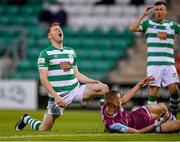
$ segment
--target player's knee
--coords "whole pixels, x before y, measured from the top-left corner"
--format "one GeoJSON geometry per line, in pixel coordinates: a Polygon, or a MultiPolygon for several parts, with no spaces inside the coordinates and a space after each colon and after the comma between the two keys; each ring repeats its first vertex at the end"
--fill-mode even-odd
{"type": "Polygon", "coordinates": [[[163,109],[161,110],[166,111],[167,109],[167,105],[166,107],[165,103],[159,103],[159,106],[163,109]]]}
{"type": "Polygon", "coordinates": [[[103,84],[102,88],[102,92],[103,94],[109,91],[109,89],[108,85],[104,84],[103,84]]]}
{"type": "Polygon", "coordinates": [[[168,89],[169,93],[172,94],[177,94],[178,90],[178,86],[175,84],[173,84],[169,86],[168,89]]]}
{"type": "Polygon", "coordinates": [[[87,97],[88,99],[93,97],[97,97],[104,94],[109,91],[109,89],[107,85],[105,84],[95,84],[97,85],[93,85],[88,88],[89,92],[89,95],[86,95],[86,99],[87,97]]]}
{"type": "Polygon", "coordinates": [[[109,87],[105,84],[100,84],[98,88],[97,89],[96,91],[95,89],[95,93],[99,93],[103,94],[109,91],[109,87]]]}

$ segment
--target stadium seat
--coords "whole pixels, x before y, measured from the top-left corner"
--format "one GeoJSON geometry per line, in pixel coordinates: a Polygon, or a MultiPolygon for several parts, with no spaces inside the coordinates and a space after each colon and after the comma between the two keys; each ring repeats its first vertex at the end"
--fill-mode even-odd
{"type": "Polygon", "coordinates": [[[17,69],[18,67],[18,71],[23,71],[21,72],[31,69],[31,67],[30,60],[21,60],[18,62],[17,69]]]}
{"type": "Polygon", "coordinates": [[[2,17],[1,15],[0,21],[0,25],[5,25],[9,24],[10,20],[10,18],[4,15],[2,17]]]}
{"type": "Polygon", "coordinates": [[[16,6],[7,6],[6,9],[5,14],[8,15],[18,15],[18,7],[16,6]]]}
{"type": "Polygon", "coordinates": [[[24,15],[38,15],[42,8],[41,5],[36,5],[38,6],[33,5],[35,6],[28,5],[26,5],[20,8],[19,9],[19,14],[24,15]]]}
{"type": "Polygon", "coordinates": [[[98,71],[102,73],[105,72],[110,71],[108,70],[112,69],[113,66],[114,68],[114,64],[111,64],[113,63],[108,61],[108,60],[97,60],[99,61],[94,61],[93,66],[94,64],[94,71],[98,71]]]}
{"type": "Polygon", "coordinates": [[[30,61],[38,58],[39,55],[41,51],[41,49],[37,48],[27,48],[26,51],[26,55],[30,61]]]}
{"type": "Polygon", "coordinates": [[[87,60],[78,60],[78,66],[80,71],[93,71],[94,67],[94,63],[92,61],[85,59],[87,60]]]}
{"type": "Polygon", "coordinates": [[[122,36],[121,32],[120,32],[115,28],[111,28],[106,32],[106,36],[110,38],[114,38],[112,39],[117,38],[118,38],[122,36]]]}
{"type": "Polygon", "coordinates": [[[0,38],[0,45],[8,46],[6,47],[7,49],[9,45],[10,46],[12,46],[10,45],[15,46],[17,42],[17,39],[12,37],[4,37],[0,38]]]}
{"type": "Polygon", "coordinates": [[[39,38],[46,37],[46,29],[45,28],[37,27],[30,27],[28,28],[27,29],[27,35],[30,37],[32,37],[36,39],[39,38]]]}

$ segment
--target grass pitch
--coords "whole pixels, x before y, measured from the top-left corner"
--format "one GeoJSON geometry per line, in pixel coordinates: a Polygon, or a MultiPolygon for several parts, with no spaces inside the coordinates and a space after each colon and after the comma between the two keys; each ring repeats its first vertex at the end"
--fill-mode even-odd
{"type": "MultiPolygon", "coordinates": [[[[51,132],[42,132],[32,131],[29,127],[25,127],[23,131],[18,131],[20,132],[15,131],[14,126],[19,119],[20,117],[25,111],[7,110],[0,110],[0,141],[54,141],[52,140],[61,141],[116,141],[180,141],[180,134],[140,134],[136,135],[132,134],[111,134],[105,133],[103,132],[104,128],[101,119],[100,112],[98,111],[73,110],[67,110],[65,111],[63,116],[58,118],[51,132]]],[[[39,110],[37,111],[27,111],[29,115],[40,120],[42,119],[44,112],[45,111],[39,110]]],[[[180,115],[178,115],[179,120],[180,119],[180,115]]]]}

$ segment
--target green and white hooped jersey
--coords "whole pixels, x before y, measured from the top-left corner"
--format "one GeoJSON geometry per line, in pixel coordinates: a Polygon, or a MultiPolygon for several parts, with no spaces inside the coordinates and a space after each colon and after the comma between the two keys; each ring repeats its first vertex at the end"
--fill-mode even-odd
{"type": "Polygon", "coordinates": [[[144,20],[140,26],[142,32],[146,34],[145,35],[147,43],[147,66],[152,65],[173,65],[175,64],[174,55],[174,40],[175,34],[180,33],[180,25],[170,20],[166,20],[161,24],[154,20],[144,20]]]}
{"type": "Polygon", "coordinates": [[[53,88],[57,93],[59,95],[63,97],[79,85],[79,83],[73,72],[73,67],[77,66],[77,59],[75,51],[72,48],[66,47],[65,46],[63,50],[60,50],[51,45],[49,47],[44,50],[42,50],[39,56],[38,61],[38,68],[41,69],[47,69],[48,71],[48,79],[53,88]]]}

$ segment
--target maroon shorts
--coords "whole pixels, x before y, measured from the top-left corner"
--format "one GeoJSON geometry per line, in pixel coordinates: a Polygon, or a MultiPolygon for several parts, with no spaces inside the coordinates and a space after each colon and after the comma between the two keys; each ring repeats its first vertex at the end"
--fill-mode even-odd
{"type": "Polygon", "coordinates": [[[146,108],[142,107],[138,109],[129,113],[128,114],[128,125],[129,127],[137,129],[141,129],[150,125],[154,123],[155,121],[156,120],[152,118],[147,111],[148,111],[146,108]]]}

